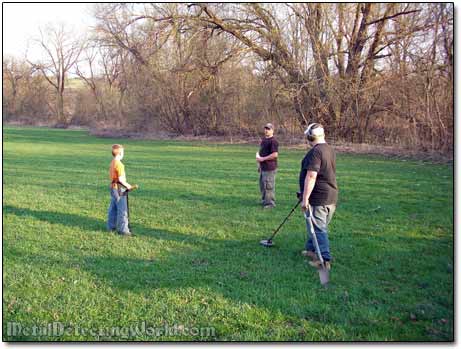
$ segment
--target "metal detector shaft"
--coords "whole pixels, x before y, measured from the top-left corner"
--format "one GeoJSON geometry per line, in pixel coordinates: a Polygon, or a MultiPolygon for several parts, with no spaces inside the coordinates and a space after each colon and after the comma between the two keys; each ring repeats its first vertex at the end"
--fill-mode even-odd
{"type": "Polygon", "coordinates": [[[308,205],[309,216],[306,215],[306,211],[304,214],[307,222],[308,220],[309,227],[316,251],[317,255],[322,266],[318,271],[320,279],[320,283],[325,287],[328,287],[329,279],[329,271],[324,260],[322,256],[317,238],[317,237],[312,221],[312,213],[310,205],[308,205]]]}
{"type": "Polygon", "coordinates": [[[311,234],[314,244],[315,249],[319,259],[322,264],[323,268],[325,265],[324,260],[321,253],[317,238],[312,221],[312,212],[310,206],[310,204],[308,208],[309,214],[309,216],[304,215],[306,216],[305,217],[308,222],[311,234]]]}
{"type": "Polygon", "coordinates": [[[129,199],[129,191],[127,191],[125,195],[126,195],[127,204],[127,208],[128,224],[128,228],[131,233],[132,229],[131,231],[130,220],[130,216],[129,199]]]}
{"type": "Polygon", "coordinates": [[[131,233],[130,216],[129,197],[129,192],[133,191],[138,189],[140,187],[136,184],[135,184],[130,188],[132,189],[128,189],[120,183],[119,184],[125,188],[125,190],[122,195],[126,196],[127,206],[128,225],[128,228],[131,233]]]}
{"type": "Polygon", "coordinates": [[[292,209],[288,215],[277,228],[272,235],[268,240],[269,241],[271,241],[278,232],[280,229],[289,218],[299,205],[301,202],[301,200],[299,200],[295,206],[292,209]]]}

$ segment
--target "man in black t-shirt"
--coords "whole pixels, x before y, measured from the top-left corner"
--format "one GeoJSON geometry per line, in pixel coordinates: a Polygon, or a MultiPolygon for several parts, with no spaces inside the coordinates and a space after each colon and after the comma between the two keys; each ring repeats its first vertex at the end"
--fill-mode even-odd
{"type": "MultiPolygon", "coordinates": [[[[338,188],[336,180],[336,159],[334,149],[326,143],[324,132],[322,125],[315,123],[309,125],[305,133],[309,142],[312,147],[302,161],[299,180],[302,202],[302,208],[303,212],[309,212],[308,205],[311,205],[312,221],[319,245],[320,251],[328,269],[330,268],[331,257],[330,253],[328,235],[328,226],[335,212],[338,196],[338,188]]],[[[311,238],[310,225],[307,223],[308,231],[307,241],[302,255],[312,258],[310,264],[315,267],[320,267],[320,263],[316,254],[314,246],[311,238]]]]}
{"type": "Polygon", "coordinates": [[[278,147],[278,143],[274,136],[274,129],[273,124],[269,123],[264,126],[265,136],[261,141],[259,153],[256,153],[256,158],[258,165],[258,171],[260,174],[259,180],[261,196],[262,196],[262,204],[264,208],[271,208],[275,207],[275,178],[277,170],[278,147]]]}

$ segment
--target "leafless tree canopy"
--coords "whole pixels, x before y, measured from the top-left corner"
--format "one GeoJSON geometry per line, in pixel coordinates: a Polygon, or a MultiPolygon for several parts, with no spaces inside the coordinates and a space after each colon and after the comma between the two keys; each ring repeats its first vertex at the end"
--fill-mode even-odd
{"type": "Polygon", "coordinates": [[[449,152],[453,150],[453,5],[445,3],[309,3],[265,4],[261,3],[123,4],[106,3],[94,5],[96,24],[86,42],[77,41],[62,28],[52,28],[42,34],[38,41],[48,59],[42,62],[21,62],[12,58],[3,59],[3,111],[7,118],[35,117],[66,124],[82,124],[97,128],[110,128],[137,131],[165,131],[177,134],[239,136],[255,135],[264,121],[275,122],[279,133],[287,136],[296,135],[311,121],[322,122],[328,129],[330,138],[360,143],[397,144],[416,149],[449,152]],[[65,91],[66,82],[75,82],[65,91]]]}

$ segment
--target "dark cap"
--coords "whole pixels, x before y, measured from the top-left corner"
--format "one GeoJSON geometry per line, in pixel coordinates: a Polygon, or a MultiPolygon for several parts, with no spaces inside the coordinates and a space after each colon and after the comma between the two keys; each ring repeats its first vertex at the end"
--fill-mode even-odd
{"type": "Polygon", "coordinates": [[[267,123],[264,127],[265,128],[273,130],[274,128],[272,124],[271,123],[267,123]]]}

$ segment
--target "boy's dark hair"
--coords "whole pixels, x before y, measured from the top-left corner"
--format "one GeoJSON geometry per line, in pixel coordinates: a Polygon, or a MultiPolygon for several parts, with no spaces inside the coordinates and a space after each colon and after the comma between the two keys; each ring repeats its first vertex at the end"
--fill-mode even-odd
{"type": "Polygon", "coordinates": [[[118,144],[114,144],[113,146],[112,144],[112,154],[114,157],[120,154],[123,149],[124,149],[122,145],[118,144]]]}

